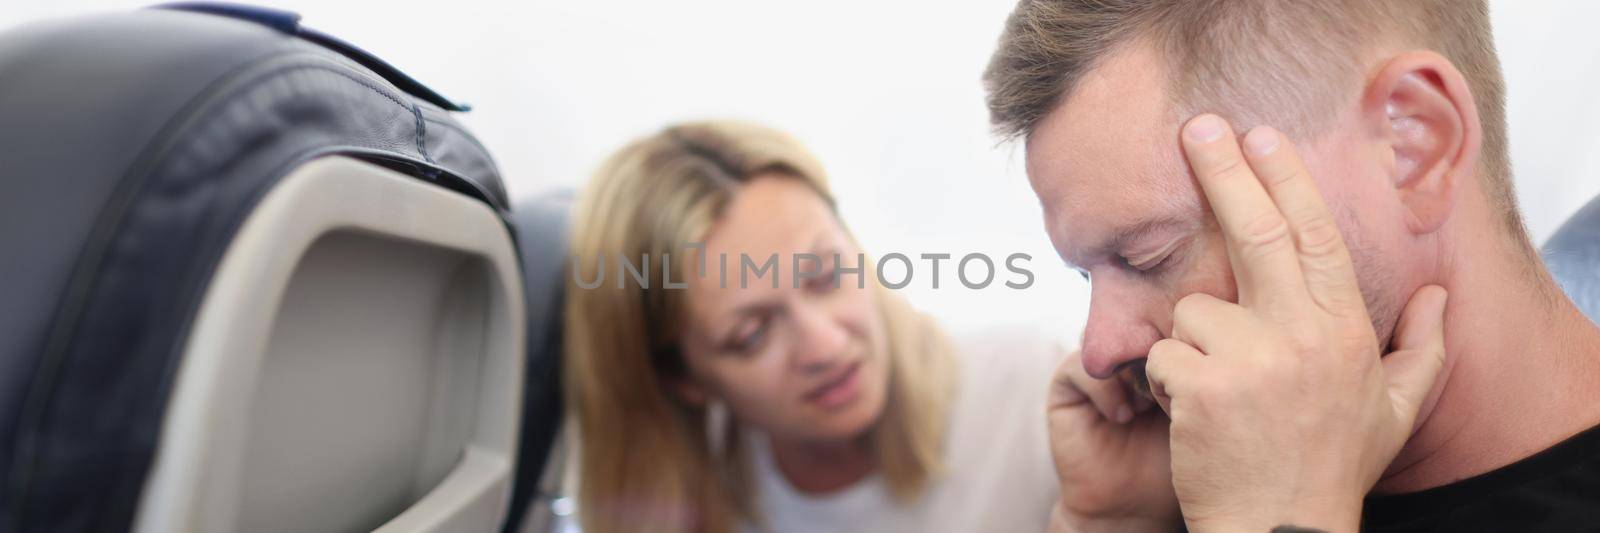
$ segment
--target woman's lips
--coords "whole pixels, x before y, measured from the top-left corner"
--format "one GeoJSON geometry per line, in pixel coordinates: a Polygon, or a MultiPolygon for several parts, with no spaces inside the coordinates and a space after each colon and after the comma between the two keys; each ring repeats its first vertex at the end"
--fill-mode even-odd
{"type": "Polygon", "coordinates": [[[805,395],[804,400],[826,410],[832,410],[843,406],[854,400],[859,393],[859,373],[861,362],[853,363],[838,375],[825,383],[814,388],[805,395]]]}

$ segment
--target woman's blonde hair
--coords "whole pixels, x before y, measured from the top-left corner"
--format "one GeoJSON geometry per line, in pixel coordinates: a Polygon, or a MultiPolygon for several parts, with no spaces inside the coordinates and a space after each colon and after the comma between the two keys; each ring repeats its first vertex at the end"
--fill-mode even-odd
{"type": "MultiPolygon", "coordinates": [[[[757,175],[781,174],[807,183],[830,207],[834,205],[820,164],[793,139],[770,128],[739,122],[702,122],[677,125],[627,145],[603,164],[577,203],[571,239],[572,260],[565,306],[564,390],[581,436],[578,497],[581,526],[589,533],[636,531],[731,531],[739,519],[757,520],[737,420],[722,428],[708,427],[706,407],[685,402],[669,391],[673,381],[687,376],[677,350],[678,333],[685,324],[684,290],[664,290],[666,280],[686,280],[686,262],[674,261],[646,270],[647,283],[605,283],[591,288],[578,287],[578,280],[602,279],[603,263],[644,256],[664,262],[667,255],[703,238],[741,185],[757,175]]],[[[881,286],[870,267],[861,274],[874,291],[887,338],[890,377],[884,413],[867,435],[878,466],[896,498],[912,499],[938,470],[952,379],[948,344],[934,323],[881,286]]]]}

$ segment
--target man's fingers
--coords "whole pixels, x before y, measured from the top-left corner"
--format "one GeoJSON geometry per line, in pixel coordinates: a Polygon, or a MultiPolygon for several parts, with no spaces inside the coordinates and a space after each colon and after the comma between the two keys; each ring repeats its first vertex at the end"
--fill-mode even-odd
{"type": "Polygon", "coordinates": [[[1193,379],[1203,370],[1197,367],[1203,364],[1204,353],[1184,342],[1169,338],[1160,340],[1150,349],[1146,369],[1150,387],[1155,400],[1170,417],[1172,413],[1171,401],[1173,397],[1182,395],[1184,378],[1193,379]]]}
{"type": "Polygon", "coordinates": [[[1350,257],[1339,230],[1316,185],[1291,143],[1282,133],[1268,126],[1257,126],[1245,135],[1243,143],[1245,157],[1288,224],[1296,245],[1297,254],[1308,293],[1316,303],[1326,310],[1342,315],[1364,309],[1350,257]]]}
{"type": "Polygon", "coordinates": [[[1075,352],[1058,366],[1052,383],[1049,403],[1052,410],[1082,406],[1087,403],[1103,418],[1120,424],[1131,421],[1135,413],[1134,406],[1130,400],[1130,393],[1120,381],[1115,379],[1102,380],[1091,377],[1083,367],[1079,354],[1075,352]]]}
{"type": "Polygon", "coordinates": [[[1289,226],[1245,159],[1233,132],[1226,122],[1215,115],[1205,114],[1192,119],[1183,127],[1182,142],[1187,159],[1222,229],[1238,286],[1240,303],[1249,306],[1261,304],[1297,303],[1295,299],[1304,295],[1306,290],[1289,226]]]}
{"type": "Polygon", "coordinates": [[[1240,340],[1238,331],[1250,331],[1252,324],[1250,311],[1240,306],[1204,293],[1191,293],[1178,301],[1173,310],[1173,323],[1171,337],[1176,340],[1195,347],[1205,353],[1229,353],[1230,344],[1240,340]]]}
{"type": "Polygon", "coordinates": [[[1444,339],[1444,314],[1448,295],[1443,288],[1430,285],[1419,289],[1413,296],[1402,314],[1394,335],[1395,351],[1384,357],[1382,362],[1391,402],[1395,408],[1398,419],[1408,430],[1413,430],[1417,415],[1443,368],[1446,357],[1444,339]]]}

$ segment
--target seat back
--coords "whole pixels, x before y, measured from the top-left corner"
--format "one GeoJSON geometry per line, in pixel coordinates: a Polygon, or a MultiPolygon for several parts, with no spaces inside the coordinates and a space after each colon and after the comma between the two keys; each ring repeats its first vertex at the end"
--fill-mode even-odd
{"type": "Polygon", "coordinates": [[[140,509],[136,531],[491,531],[498,526],[509,496],[522,367],[522,309],[520,275],[510,235],[495,213],[484,204],[385,169],[343,157],[312,161],[283,179],[250,215],[214,275],[193,326],[169,404],[156,461],[140,509]]]}
{"type": "Polygon", "coordinates": [[[567,237],[568,219],[573,197],[571,191],[558,191],[521,201],[514,206],[512,217],[522,261],[527,305],[527,347],[521,447],[511,509],[505,527],[507,533],[527,531],[548,531],[553,519],[550,506],[556,494],[555,481],[559,479],[564,458],[556,445],[562,425],[563,403],[561,384],[562,324],[562,299],[566,285],[566,264],[569,257],[567,237]]]}
{"type": "Polygon", "coordinates": [[[236,6],[187,6],[33,23],[0,36],[0,159],[6,162],[7,194],[0,195],[0,246],[9,252],[0,269],[0,473],[0,531],[64,533],[98,531],[493,531],[501,526],[508,506],[520,432],[524,346],[524,295],[503,185],[490,155],[449,113],[463,109],[346,43],[301,27],[293,14],[236,6]]]}
{"type": "Polygon", "coordinates": [[[1591,320],[1600,323],[1600,197],[1597,197],[1582,208],[1559,228],[1542,248],[1541,255],[1547,267],[1569,297],[1591,320]]]}

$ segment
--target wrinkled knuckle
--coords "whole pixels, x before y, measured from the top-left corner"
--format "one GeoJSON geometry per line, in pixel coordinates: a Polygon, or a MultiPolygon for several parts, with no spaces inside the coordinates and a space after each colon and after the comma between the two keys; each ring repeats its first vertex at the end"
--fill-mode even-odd
{"type": "Polygon", "coordinates": [[[1342,242],[1340,230],[1330,217],[1323,216],[1312,217],[1303,224],[1299,232],[1299,239],[1300,251],[1304,254],[1311,257],[1329,257],[1336,256],[1341,250],[1342,242]]]}
{"type": "Polygon", "coordinates": [[[1241,237],[1241,245],[1243,250],[1253,256],[1259,257],[1282,251],[1293,244],[1287,222],[1282,216],[1276,213],[1269,213],[1258,217],[1248,222],[1242,229],[1244,233],[1241,237]]]}
{"type": "Polygon", "coordinates": [[[1305,276],[1308,286],[1322,287],[1328,290],[1312,291],[1311,298],[1318,308],[1336,318],[1360,322],[1371,328],[1370,318],[1366,313],[1366,303],[1355,279],[1349,271],[1332,261],[1320,261],[1313,259],[1305,270],[1305,276]]]}
{"type": "Polygon", "coordinates": [[[1181,342],[1170,338],[1157,341],[1148,351],[1149,362],[1147,364],[1147,370],[1150,365],[1164,366],[1169,359],[1179,353],[1181,342]]]}

